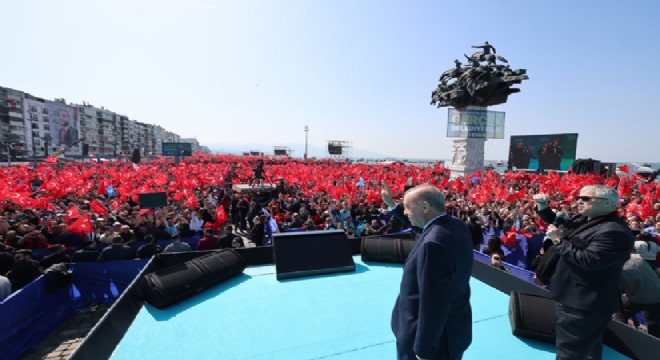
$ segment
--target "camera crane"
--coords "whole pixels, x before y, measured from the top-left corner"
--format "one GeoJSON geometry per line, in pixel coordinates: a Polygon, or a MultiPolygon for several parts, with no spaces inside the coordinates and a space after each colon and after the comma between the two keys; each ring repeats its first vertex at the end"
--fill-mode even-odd
{"type": "Polygon", "coordinates": [[[81,142],[85,140],[85,139],[83,136],[76,141],[71,144],[64,147],[54,153],[53,156],[57,157],[64,154],[67,151],[81,142]]]}

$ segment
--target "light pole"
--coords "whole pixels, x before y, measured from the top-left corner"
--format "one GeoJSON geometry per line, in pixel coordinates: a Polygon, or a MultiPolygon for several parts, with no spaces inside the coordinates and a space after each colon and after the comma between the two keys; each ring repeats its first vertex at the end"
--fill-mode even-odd
{"type": "Polygon", "coordinates": [[[305,147],[304,156],[304,160],[307,160],[308,152],[308,136],[309,128],[306,124],[304,127],[305,135],[305,147]]]}
{"type": "Polygon", "coordinates": [[[11,149],[13,146],[13,144],[12,143],[8,143],[7,146],[7,157],[8,165],[11,166],[11,149]]]}

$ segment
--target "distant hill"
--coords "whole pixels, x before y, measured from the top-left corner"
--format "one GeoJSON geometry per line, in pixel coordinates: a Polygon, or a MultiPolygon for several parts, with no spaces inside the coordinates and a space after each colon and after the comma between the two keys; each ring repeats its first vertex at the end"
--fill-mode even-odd
{"type": "MultiPolygon", "coordinates": [[[[262,152],[266,154],[273,154],[273,144],[259,144],[251,143],[245,144],[223,143],[214,143],[212,144],[206,144],[214,153],[229,154],[234,154],[239,155],[245,152],[253,150],[262,152]]],[[[359,149],[353,148],[352,157],[353,159],[360,158],[388,158],[392,156],[359,149]]],[[[314,157],[321,158],[326,156],[326,148],[314,145],[308,145],[308,157],[314,157]]],[[[277,144],[277,146],[284,146],[289,147],[290,150],[293,150],[292,156],[298,158],[302,158],[304,154],[304,144],[277,144]]]]}

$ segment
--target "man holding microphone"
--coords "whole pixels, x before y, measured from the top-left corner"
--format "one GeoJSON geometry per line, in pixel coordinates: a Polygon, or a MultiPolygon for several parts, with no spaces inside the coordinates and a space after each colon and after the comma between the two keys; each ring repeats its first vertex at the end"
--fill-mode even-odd
{"type": "Polygon", "coordinates": [[[559,259],[549,285],[552,298],[556,301],[556,314],[557,318],[556,335],[557,359],[602,359],[602,337],[612,315],[619,308],[619,280],[623,265],[630,256],[634,239],[632,233],[624,220],[617,216],[618,193],[615,189],[602,185],[590,185],[582,188],[576,198],[578,206],[578,214],[564,221],[559,226],[555,225],[556,215],[548,206],[550,196],[546,194],[534,195],[540,217],[548,224],[547,237],[560,243],[556,245],[555,252],[559,259]]]}

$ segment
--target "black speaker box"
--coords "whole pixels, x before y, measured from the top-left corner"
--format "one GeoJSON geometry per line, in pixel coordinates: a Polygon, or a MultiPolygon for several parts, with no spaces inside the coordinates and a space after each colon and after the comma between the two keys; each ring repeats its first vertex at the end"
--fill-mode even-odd
{"type": "Polygon", "coordinates": [[[145,275],[142,280],[142,291],[144,299],[150,304],[160,309],[164,308],[189,297],[223,281],[242,273],[246,266],[244,259],[236,252],[230,249],[218,251],[163,269],[145,275]]]}
{"type": "Polygon", "coordinates": [[[331,273],[355,271],[355,266],[347,238],[343,230],[327,230],[323,231],[296,232],[290,233],[278,233],[273,235],[273,254],[276,270],[276,276],[278,280],[331,273]]]}
{"type": "Polygon", "coordinates": [[[415,243],[415,239],[404,239],[389,237],[366,237],[362,239],[361,246],[361,258],[363,262],[379,262],[404,263],[408,255],[411,251],[415,243]]]}
{"type": "Polygon", "coordinates": [[[145,209],[158,208],[165,207],[167,203],[166,196],[166,192],[155,192],[151,193],[138,193],[139,199],[139,206],[141,209],[145,209]]]}
{"type": "Polygon", "coordinates": [[[543,296],[515,291],[512,291],[510,295],[509,310],[509,316],[512,332],[516,336],[528,338],[554,344],[555,343],[556,323],[555,305],[554,300],[543,296]]]}

